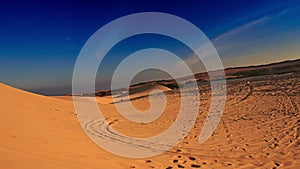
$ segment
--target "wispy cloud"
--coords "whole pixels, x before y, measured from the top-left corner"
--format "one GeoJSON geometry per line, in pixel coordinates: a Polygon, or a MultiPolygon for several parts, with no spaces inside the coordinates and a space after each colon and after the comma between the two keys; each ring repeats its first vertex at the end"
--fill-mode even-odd
{"type": "MultiPolygon", "coordinates": [[[[261,55],[262,52],[268,52],[264,51],[263,47],[271,42],[275,38],[279,36],[285,36],[284,32],[289,28],[290,21],[287,19],[291,16],[288,15],[297,9],[295,7],[283,9],[278,12],[270,12],[262,14],[256,17],[258,19],[251,20],[245,23],[245,22],[221,34],[215,38],[211,40],[215,48],[216,48],[222,59],[223,63],[225,63],[224,67],[241,64],[245,65],[250,64],[254,64],[253,59],[261,55]],[[237,59],[237,57],[241,58],[240,57],[244,59],[237,59]],[[235,58],[234,61],[236,63],[233,63],[233,58],[235,58]],[[257,52],[261,52],[258,56],[257,52]],[[243,63],[237,63],[242,61],[243,60],[243,63]],[[245,57],[249,57],[245,59],[245,57]]],[[[202,72],[204,67],[198,57],[192,55],[186,58],[185,61],[191,68],[195,72],[202,72]]],[[[210,58],[210,54],[204,52],[207,50],[202,50],[203,58],[210,58]]],[[[261,62],[265,58],[260,58],[261,62]]],[[[203,46],[199,46],[200,50],[203,46]]],[[[268,51],[268,48],[264,49],[268,51]]]]}
{"type": "MultiPolygon", "coordinates": [[[[224,33],[212,40],[213,45],[217,48],[218,52],[238,47],[240,45],[244,45],[249,42],[248,41],[248,40],[243,39],[245,33],[246,33],[268,21],[270,18],[270,16],[265,16],[260,18],[249,22],[239,26],[224,33]]],[[[202,62],[213,63],[217,61],[219,64],[219,60],[212,62],[212,58],[211,56],[212,54],[208,49],[209,44],[205,43],[203,43],[199,48],[199,49],[201,60],[197,57],[199,56],[192,55],[188,57],[184,60],[185,62],[191,69],[194,73],[206,71],[206,68],[210,69],[211,70],[217,70],[221,68],[214,69],[212,65],[206,65],[204,66],[202,62]],[[205,66],[209,66],[209,67],[205,67],[205,66]]],[[[179,65],[175,65],[175,67],[180,67],[179,65]]]]}
{"type": "Polygon", "coordinates": [[[283,11],[271,15],[263,16],[259,18],[248,22],[238,26],[226,32],[225,32],[212,40],[212,42],[218,50],[220,52],[221,52],[237,48],[251,43],[256,41],[256,40],[265,36],[267,32],[271,32],[272,31],[267,29],[274,29],[274,25],[273,27],[268,24],[280,17],[293,10],[295,8],[289,8],[282,10],[283,11]]]}
{"type": "Polygon", "coordinates": [[[230,30],[222,34],[216,38],[212,40],[212,42],[215,46],[217,48],[218,52],[223,52],[232,49],[238,48],[238,47],[246,45],[250,43],[257,38],[263,36],[263,31],[262,33],[261,27],[267,22],[271,20],[271,16],[265,16],[258,19],[249,22],[230,30]]]}
{"type": "Polygon", "coordinates": [[[265,16],[265,17],[260,18],[256,20],[251,21],[240,26],[229,31],[222,34],[217,37],[218,38],[213,39],[213,42],[223,41],[223,40],[228,38],[229,37],[233,36],[237,34],[242,33],[247,30],[266,21],[271,18],[269,16],[265,16]]]}

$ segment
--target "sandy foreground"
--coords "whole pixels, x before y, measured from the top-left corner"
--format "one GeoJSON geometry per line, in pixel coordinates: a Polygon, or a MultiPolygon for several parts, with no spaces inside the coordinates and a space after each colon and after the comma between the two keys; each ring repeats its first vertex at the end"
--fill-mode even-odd
{"type": "MultiPolygon", "coordinates": [[[[202,144],[198,144],[198,138],[210,105],[210,89],[208,85],[200,85],[201,93],[201,105],[196,123],[187,137],[178,145],[169,151],[154,157],[142,159],[132,159],[120,157],[105,151],[96,145],[85,133],[78,122],[71,98],[67,96],[61,97],[47,97],[27,92],[0,84],[0,168],[7,169],[30,168],[63,168],[67,169],[72,168],[88,169],[93,168],[102,169],[133,168],[156,168],[160,169],[187,168],[300,168],[300,79],[299,75],[287,74],[274,76],[228,81],[228,92],[225,110],[220,123],[213,136],[206,142],[202,144]]],[[[118,113],[108,97],[98,98],[99,107],[112,128],[131,137],[149,137],[160,133],[172,125],[180,107],[180,95],[178,91],[170,91],[164,87],[154,86],[151,90],[156,89],[167,91],[166,96],[168,100],[165,111],[160,118],[150,123],[141,124],[128,121],[118,113]]],[[[150,91],[149,88],[135,93],[132,103],[139,110],[147,110],[150,105],[147,97],[143,97],[150,91]]],[[[116,135],[106,135],[112,141],[117,141],[113,139],[116,135]]],[[[107,132],[104,128],[102,132],[107,132]]]]}

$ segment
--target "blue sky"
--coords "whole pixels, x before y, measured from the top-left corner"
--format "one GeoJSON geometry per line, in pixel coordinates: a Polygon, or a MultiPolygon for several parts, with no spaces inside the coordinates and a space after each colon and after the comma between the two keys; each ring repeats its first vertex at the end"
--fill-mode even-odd
{"type": "MultiPolygon", "coordinates": [[[[225,67],[254,65],[290,59],[300,58],[300,2],[295,0],[285,1],[276,0],[272,1],[204,1],[149,1],[112,1],[108,2],[94,1],[70,2],[51,1],[1,2],[0,11],[0,19],[1,23],[0,30],[0,81],[16,87],[40,93],[51,94],[70,93],[73,67],[80,50],[88,38],[101,27],[109,22],[122,16],[134,13],[152,11],[170,13],[186,19],[200,28],[212,42],[217,50],[225,67]]],[[[195,62],[188,55],[184,46],[166,37],[151,35],[132,37],[113,48],[108,57],[104,62],[103,72],[108,72],[121,61],[123,57],[137,50],[148,47],[159,47],[177,51],[189,62],[195,62]]],[[[105,78],[100,82],[105,83],[105,78]]]]}

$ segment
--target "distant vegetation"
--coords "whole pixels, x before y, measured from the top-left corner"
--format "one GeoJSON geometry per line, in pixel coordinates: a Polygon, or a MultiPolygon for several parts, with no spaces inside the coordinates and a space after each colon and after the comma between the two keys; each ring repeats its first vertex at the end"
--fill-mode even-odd
{"type": "MultiPolygon", "coordinates": [[[[229,79],[243,78],[250,77],[259,76],[272,75],[289,73],[293,73],[300,74],[300,59],[296,59],[298,60],[287,61],[275,63],[267,64],[268,65],[251,66],[245,67],[229,68],[225,69],[226,78],[229,79]]],[[[156,84],[165,86],[171,89],[178,89],[179,87],[175,80],[173,79],[170,79],[166,80],[159,80],[148,82],[144,82],[136,84],[131,85],[131,87],[152,83],[152,84],[156,84]]],[[[111,91],[109,90],[101,90],[94,93],[86,93],[81,95],[86,96],[93,96],[93,95],[101,97],[111,95],[111,91]]],[[[193,76],[196,78],[197,82],[205,82],[209,81],[209,77],[207,72],[202,72],[204,73],[198,73],[193,76]]],[[[190,77],[185,77],[182,79],[188,79],[192,77],[190,77]]],[[[124,91],[126,89],[120,89],[120,91],[124,91]]]]}
{"type": "Polygon", "coordinates": [[[277,65],[272,65],[264,66],[267,68],[259,67],[255,68],[257,69],[252,70],[240,71],[233,73],[227,73],[226,75],[239,77],[250,77],[257,76],[272,75],[290,73],[300,73],[300,61],[299,63],[290,65],[283,66],[277,65]]]}

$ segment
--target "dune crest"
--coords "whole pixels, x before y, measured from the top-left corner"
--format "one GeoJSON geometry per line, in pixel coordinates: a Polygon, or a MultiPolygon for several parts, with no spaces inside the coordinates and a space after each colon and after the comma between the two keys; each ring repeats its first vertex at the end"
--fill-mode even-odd
{"type": "MultiPolygon", "coordinates": [[[[129,94],[128,91],[123,92],[125,93],[115,95],[115,102],[126,101],[128,101],[128,99],[126,99],[126,95],[127,97],[128,95],[130,100],[141,98],[148,96],[150,95],[148,94],[153,94],[161,92],[166,92],[171,90],[171,89],[165,86],[157,84],[153,84],[149,83],[151,84],[145,84],[133,86],[129,88],[129,94]]],[[[109,104],[114,103],[112,96],[104,96],[102,97],[96,97],[97,101],[102,104],[109,104]]]]}

